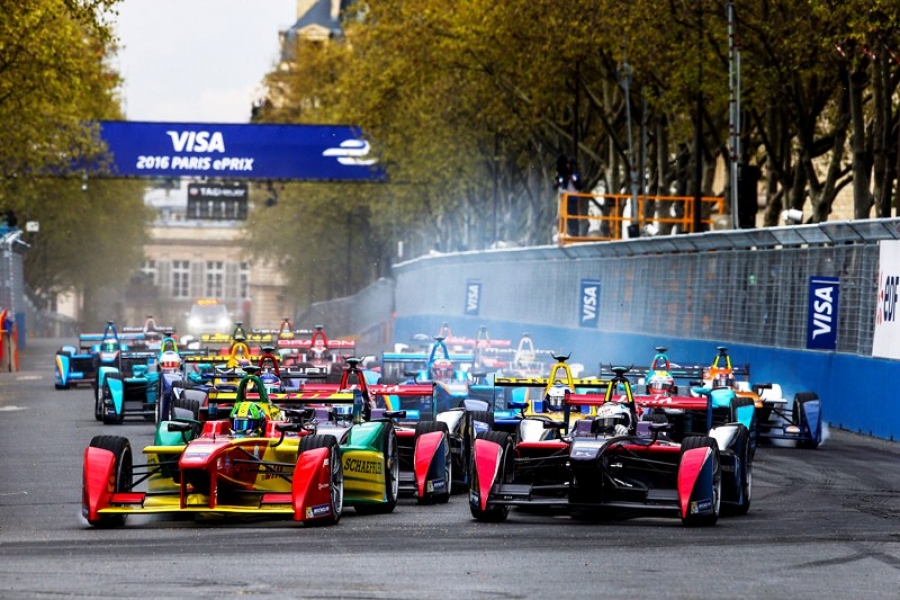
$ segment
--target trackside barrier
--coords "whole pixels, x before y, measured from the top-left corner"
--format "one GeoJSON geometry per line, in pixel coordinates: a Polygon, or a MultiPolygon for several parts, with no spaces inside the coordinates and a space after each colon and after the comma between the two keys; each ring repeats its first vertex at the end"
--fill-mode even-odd
{"type": "Polygon", "coordinates": [[[527,330],[538,347],[568,351],[592,373],[599,363],[647,364],[656,345],[668,346],[670,358],[681,363],[704,363],[713,360],[716,345],[726,345],[735,361],[751,363],[754,382],[779,382],[790,400],[794,392],[816,391],[823,400],[824,418],[830,425],[889,439],[900,439],[900,412],[895,409],[891,386],[899,361],[871,357],[878,289],[879,241],[900,239],[900,219],[894,218],[638,238],[619,241],[456,253],[419,258],[394,266],[393,311],[374,311],[366,294],[341,299],[345,314],[369,314],[368,323],[356,322],[357,332],[390,322],[396,342],[409,342],[415,334],[434,334],[448,321],[457,335],[473,336],[480,325],[487,325],[493,339],[517,339],[527,330]],[[840,280],[840,302],[834,318],[836,350],[807,350],[809,288],[811,277],[832,277],[840,280]]]}

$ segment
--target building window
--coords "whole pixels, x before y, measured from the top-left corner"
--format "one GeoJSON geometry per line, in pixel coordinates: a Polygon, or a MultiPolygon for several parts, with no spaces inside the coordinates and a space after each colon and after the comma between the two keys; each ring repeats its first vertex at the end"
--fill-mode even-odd
{"type": "Polygon", "coordinates": [[[240,262],[239,283],[239,294],[240,298],[245,299],[250,297],[249,286],[250,266],[248,262],[240,262]]]}
{"type": "Polygon", "coordinates": [[[190,261],[172,261],[172,298],[189,298],[190,280],[190,261]]]}
{"type": "Polygon", "coordinates": [[[144,281],[154,286],[158,285],[158,270],[155,260],[144,260],[140,270],[144,277],[144,281]]]}
{"type": "Polygon", "coordinates": [[[209,298],[214,298],[218,299],[224,297],[224,290],[225,270],[224,261],[206,261],[206,277],[205,296],[209,298]]]}

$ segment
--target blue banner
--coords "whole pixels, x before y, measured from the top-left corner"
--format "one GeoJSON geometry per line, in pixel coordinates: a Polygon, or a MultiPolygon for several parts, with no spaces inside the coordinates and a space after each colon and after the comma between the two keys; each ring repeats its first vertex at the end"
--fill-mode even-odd
{"type": "Polygon", "coordinates": [[[837,344],[837,322],[839,295],[839,278],[810,276],[809,293],[807,339],[807,348],[821,350],[836,350],[837,344]]]}
{"type": "Polygon", "coordinates": [[[238,179],[340,180],[380,181],[385,175],[370,155],[368,142],[361,138],[359,130],[349,126],[250,124],[225,124],[100,121],[100,132],[112,155],[112,175],[143,177],[206,177],[238,179]]]}
{"type": "Polygon", "coordinates": [[[468,316],[479,316],[482,285],[481,280],[477,279],[468,279],[466,286],[465,315],[468,316]]]}
{"type": "Polygon", "coordinates": [[[582,279],[580,289],[579,325],[586,328],[597,328],[599,324],[599,311],[600,281],[595,279],[582,279]]]}

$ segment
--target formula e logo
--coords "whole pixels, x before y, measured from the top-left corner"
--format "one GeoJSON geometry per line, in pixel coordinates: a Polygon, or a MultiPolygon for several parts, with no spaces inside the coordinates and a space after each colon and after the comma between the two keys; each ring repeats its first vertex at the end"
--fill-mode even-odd
{"type": "Polygon", "coordinates": [[[877,323],[889,323],[894,322],[897,315],[898,287],[900,287],[900,276],[894,275],[889,275],[883,278],[883,283],[879,295],[879,308],[877,318],[877,323]]]}
{"type": "Polygon", "coordinates": [[[166,132],[170,138],[175,152],[195,152],[200,153],[218,152],[225,153],[225,148],[224,139],[221,132],[195,131],[176,131],[172,130],[166,132]]]}
{"type": "Polygon", "coordinates": [[[354,140],[353,139],[342,142],[338,148],[329,148],[322,153],[322,156],[331,157],[337,157],[337,161],[342,165],[355,166],[365,166],[374,164],[378,161],[374,159],[363,158],[369,154],[370,146],[368,142],[363,140],[354,140]]]}

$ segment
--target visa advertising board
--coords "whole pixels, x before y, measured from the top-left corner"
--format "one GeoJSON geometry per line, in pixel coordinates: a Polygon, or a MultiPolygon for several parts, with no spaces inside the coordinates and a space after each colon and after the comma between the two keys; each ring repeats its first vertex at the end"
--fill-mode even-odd
{"type": "Polygon", "coordinates": [[[341,181],[379,181],[384,179],[384,174],[371,154],[368,142],[362,138],[359,130],[351,126],[313,125],[171,123],[154,122],[100,121],[100,134],[111,154],[112,175],[131,177],[193,177],[341,181]]]}

